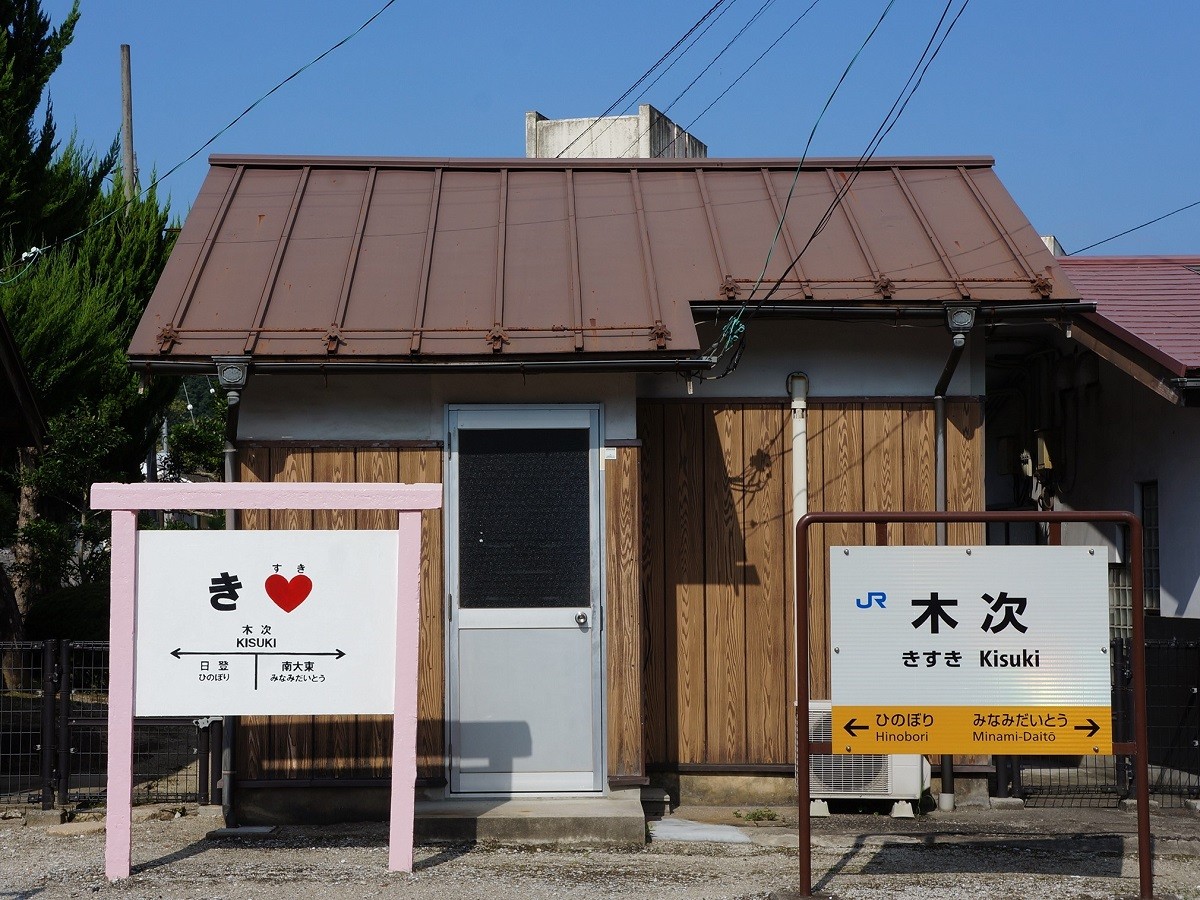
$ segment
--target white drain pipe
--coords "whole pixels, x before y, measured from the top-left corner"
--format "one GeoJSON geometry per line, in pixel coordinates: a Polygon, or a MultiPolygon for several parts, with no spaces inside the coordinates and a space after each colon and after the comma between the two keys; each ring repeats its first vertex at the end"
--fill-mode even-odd
{"type": "MultiPolygon", "coordinates": [[[[798,521],[808,510],[807,471],[807,403],[809,380],[805,373],[797,371],[787,375],[786,388],[791,400],[791,445],[792,509],[791,528],[794,536],[798,521]]],[[[797,698],[797,727],[808,727],[807,698],[797,698]],[[799,715],[801,701],[806,704],[804,716],[799,715]]],[[[798,601],[800,586],[796,584],[793,591],[794,623],[799,614],[798,601]]],[[[801,658],[800,649],[795,642],[796,634],[794,630],[792,634],[794,664],[798,666],[801,658]]],[[[792,571],[796,572],[795,559],[792,558],[792,571]]],[[[793,670],[792,676],[794,684],[797,672],[793,670]]]]}

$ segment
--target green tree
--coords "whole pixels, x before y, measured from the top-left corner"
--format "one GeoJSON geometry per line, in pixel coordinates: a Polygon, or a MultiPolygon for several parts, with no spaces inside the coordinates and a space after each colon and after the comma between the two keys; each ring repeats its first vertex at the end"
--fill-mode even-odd
{"type": "Polygon", "coordinates": [[[107,577],[106,520],[90,511],[88,493],[92,482],[137,480],[162,411],[176,391],[175,379],[161,379],[146,387],[126,368],[124,351],[170,250],[166,210],[161,208],[153,191],[125,208],[120,180],[94,201],[89,211],[94,224],[77,238],[50,252],[22,277],[0,289],[0,304],[24,356],[49,427],[45,450],[21,449],[12,480],[18,494],[15,557],[11,580],[16,606],[16,634],[33,601],[68,584],[85,584],[107,577]]]}
{"type": "Polygon", "coordinates": [[[165,481],[219,481],[223,479],[224,455],[228,409],[224,392],[218,390],[209,376],[194,375],[181,378],[178,392],[164,414],[168,431],[167,452],[160,462],[159,478],[165,481]]]}
{"type": "Polygon", "coordinates": [[[153,190],[127,204],[120,174],[104,186],[113,171],[116,145],[101,158],[79,147],[74,140],[59,149],[50,109],[37,121],[41,98],[71,39],[78,16],[77,4],[56,31],[34,0],[0,1],[0,242],[0,304],[24,358],[50,433],[46,449],[23,448],[6,465],[7,489],[17,512],[5,544],[12,542],[15,560],[8,573],[0,569],[0,636],[20,637],[32,603],[66,585],[86,584],[106,577],[105,522],[90,512],[87,493],[94,480],[136,480],[163,408],[176,391],[173,378],[142,386],[126,367],[124,351],[168,255],[173,238],[167,228],[168,214],[153,190]],[[49,248],[29,267],[21,265],[21,249],[33,245],[49,248]]]}
{"type": "Polygon", "coordinates": [[[39,122],[38,110],[51,77],[61,63],[63,52],[72,40],[80,12],[77,1],[57,29],[53,29],[38,0],[0,0],[0,246],[25,248],[53,241],[76,229],[116,164],[118,147],[115,141],[104,158],[94,159],[71,140],[60,154],[52,106],[48,101],[39,122]]]}

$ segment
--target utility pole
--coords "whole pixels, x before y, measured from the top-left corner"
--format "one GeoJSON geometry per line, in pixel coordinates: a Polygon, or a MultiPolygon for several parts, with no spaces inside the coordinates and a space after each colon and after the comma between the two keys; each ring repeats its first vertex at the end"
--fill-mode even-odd
{"type": "Polygon", "coordinates": [[[127,202],[133,200],[136,195],[137,176],[133,140],[133,123],[131,77],[130,48],[129,44],[120,45],[121,62],[122,98],[122,149],[123,153],[122,172],[125,198],[127,202]]]}
{"type": "MultiPolygon", "coordinates": [[[[130,46],[123,43],[120,47],[122,97],[122,121],[121,132],[122,154],[122,180],[126,204],[132,203],[138,194],[135,157],[133,141],[133,124],[132,101],[130,46]]],[[[153,440],[147,452],[145,462],[146,473],[145,478],[146,482],[158,482],[158,442],[153,440]]],[[[164,419],[163,426],[163,443],[166,443],[166,423],[164,419]]],[[[161,526],[162,514],[160,510],[155,514],[161,526]]],[[[127,205],[126,214],[130,211],[127,205]]]]}

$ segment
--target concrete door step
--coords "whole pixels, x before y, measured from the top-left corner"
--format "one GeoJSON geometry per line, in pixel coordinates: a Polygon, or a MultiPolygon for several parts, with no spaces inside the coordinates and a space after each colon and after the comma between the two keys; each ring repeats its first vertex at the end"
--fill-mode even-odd
{"type": "Polygon", "coordinates": [[[646,838],[645,816],[635,792],[630,799],[609,797],[581,798],[476,799],[417,800],[415,812],[415,837],[418,842],[480,842],[524,846],[530,845],[631,848],[644,846],[646,838]]]}

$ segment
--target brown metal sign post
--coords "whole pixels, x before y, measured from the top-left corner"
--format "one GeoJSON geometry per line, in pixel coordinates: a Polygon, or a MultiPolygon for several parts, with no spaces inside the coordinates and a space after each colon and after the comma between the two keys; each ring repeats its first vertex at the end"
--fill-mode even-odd
{"type": "Polygon", "coordinates": [[[796,775],[799,805],[799,896],[812,897],[812,875],[810,803],[810,754],[832,754],[831,742],[810,741],[808,709],[809,689],[809,561],[808,528],[815,524],[875,524],[877,545],[888,544],[887,525],[893,523],[1048,523],[1053,543],[1057,543],[1063,522],[1091,523],[1106,522],[1128,526],[1132,584],[1132,675],[1134,703],[1134,741],[1113,742],[1113,753],[1135,758],[1140,898],[1152,900],[1153,890],[1149,811],[1147,720],[1146,709],[1142,526],[1138,516],[1125,511],[1070,511],[1052,512],[1020,511],[1012,512],[817,512],[804,515],[796,524],[796,574],[797,596],[796,623],[797,658],[796,677],[797,717],[796,775]]]}

